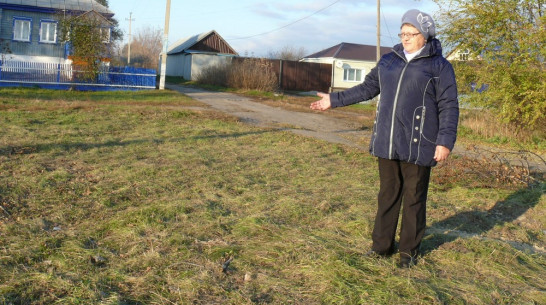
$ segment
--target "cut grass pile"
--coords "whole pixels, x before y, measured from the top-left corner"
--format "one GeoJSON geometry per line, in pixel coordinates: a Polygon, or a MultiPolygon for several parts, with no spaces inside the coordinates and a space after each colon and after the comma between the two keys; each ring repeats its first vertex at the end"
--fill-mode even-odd
{"type": "Polygon", "coordinates": [[[428,211],[429,233],[423,243],[423,256],[416,267],[406,271],[396,267],[397,257],[379,260],[363,256],[370,248],[378,180],[375,159],[359,151],[281,131],[247,126],[233,118],[214,112],[182,95],[167,91],[91,93],[50,91],[31,89],[0,89],[0,304],[546,304],[545,208],[546,201],[544,182],[526,186],[475,182],[480,177],[466,176],[463,170],[451,172],[446,166],[434,169],[428,211]]]}

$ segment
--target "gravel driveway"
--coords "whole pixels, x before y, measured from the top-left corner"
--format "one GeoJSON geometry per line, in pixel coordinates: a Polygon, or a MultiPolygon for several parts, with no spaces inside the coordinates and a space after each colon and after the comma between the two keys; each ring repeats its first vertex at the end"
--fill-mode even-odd
{"type": "Polygon", "coordinates": [[[369,132],[361,130],[361,126],[352,122],[318,113],[311,113],[291,111],[278,107],[269,106],[262,103],[256,102],[249,98],[230,93],[206,91],[202,89],[176,85],[166,84],[167,89],[175,90],[182,93],[219,111],[233,115],[237,117],[243,122],[262,127],[277,128],[290,131],[300,135],[308,136],[334,143],[342,144],[364,150],[367,150],[367,140],[369,137],[369,132]]]}

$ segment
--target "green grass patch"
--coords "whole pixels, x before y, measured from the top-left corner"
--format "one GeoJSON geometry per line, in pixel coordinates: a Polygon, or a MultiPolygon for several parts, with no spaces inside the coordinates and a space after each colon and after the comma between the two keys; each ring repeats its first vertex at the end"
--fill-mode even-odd
{"type": "Polygon", "coordinates": [[[172,91],[90,93],[51,91],[35,89],[1,89],[0,94],[0,236],[0,304],[374,304],[541,304],[546,302],[544,234],[546,200],[544,183],[494,187],[459,169],[450,173],[448,166],[434,169],[428,210],[430,231],[423,243],[424,254],[418,265],[409,271],[396,268],[397,256],[382,260],[364,257],[370,246],[379,183],[375,159],[360,151],[277,130],[247,126],[230,117],[210,111],[191,110],[200,104],[172,91]],[[448,176],[464,176],[451,182],[448,176]]]}

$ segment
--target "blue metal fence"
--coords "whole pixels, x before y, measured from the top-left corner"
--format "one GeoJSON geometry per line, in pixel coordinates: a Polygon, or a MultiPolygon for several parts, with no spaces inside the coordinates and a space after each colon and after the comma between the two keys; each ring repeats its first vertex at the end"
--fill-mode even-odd
{"type": "Polygon", "coordinates": [[[38,62],[4,61],[0,61],[0,86],[15,86],[38,87],[52,89],[71,89],[86,91],[127,90],[156,89],[156,70],[130,67],[102,67],[94,80],[85,80],[78,76],[85,72],[70,64],[42,63],[38,62]]]}

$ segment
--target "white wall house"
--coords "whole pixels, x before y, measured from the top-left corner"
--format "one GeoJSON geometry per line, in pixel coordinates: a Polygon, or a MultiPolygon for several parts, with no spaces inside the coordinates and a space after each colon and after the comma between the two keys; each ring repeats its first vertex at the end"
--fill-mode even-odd
{"type": "MultiPolygon", "coordinates": [[[[235,56],[239,55],[215,30],[209,32],[200,34],[179,40],[168,48],[166,67],[166,75],[171,76],[180,76],[187,80],[192,80],[198,75],[203,68],[220,64],[231,60],[235,56]]],[[[161,66],[161,62],[158,64],[161,66]]]]}
{"type": "Polygon", "coordinates": [[[477,60],[481,60],[482,58],[480,55],[476,56],[473,54],[467,49],[461,49],[457,48],[453,50],[445,57],[449,61],[462,61],[477,60]]]}
{"type": "MultiPolygon", "coordinates": [[[[323,63],[332,64],[332,91],[343,90],[354,86],[363,82],[365,77],[376,64],[376,46],[365,45],[349,43],[342,43],[305,57],[301,61],[306,62],[323,63]]],[[[392,50],[388,47],[380,47],[381,55],[386,54],[392,50]]]]}

